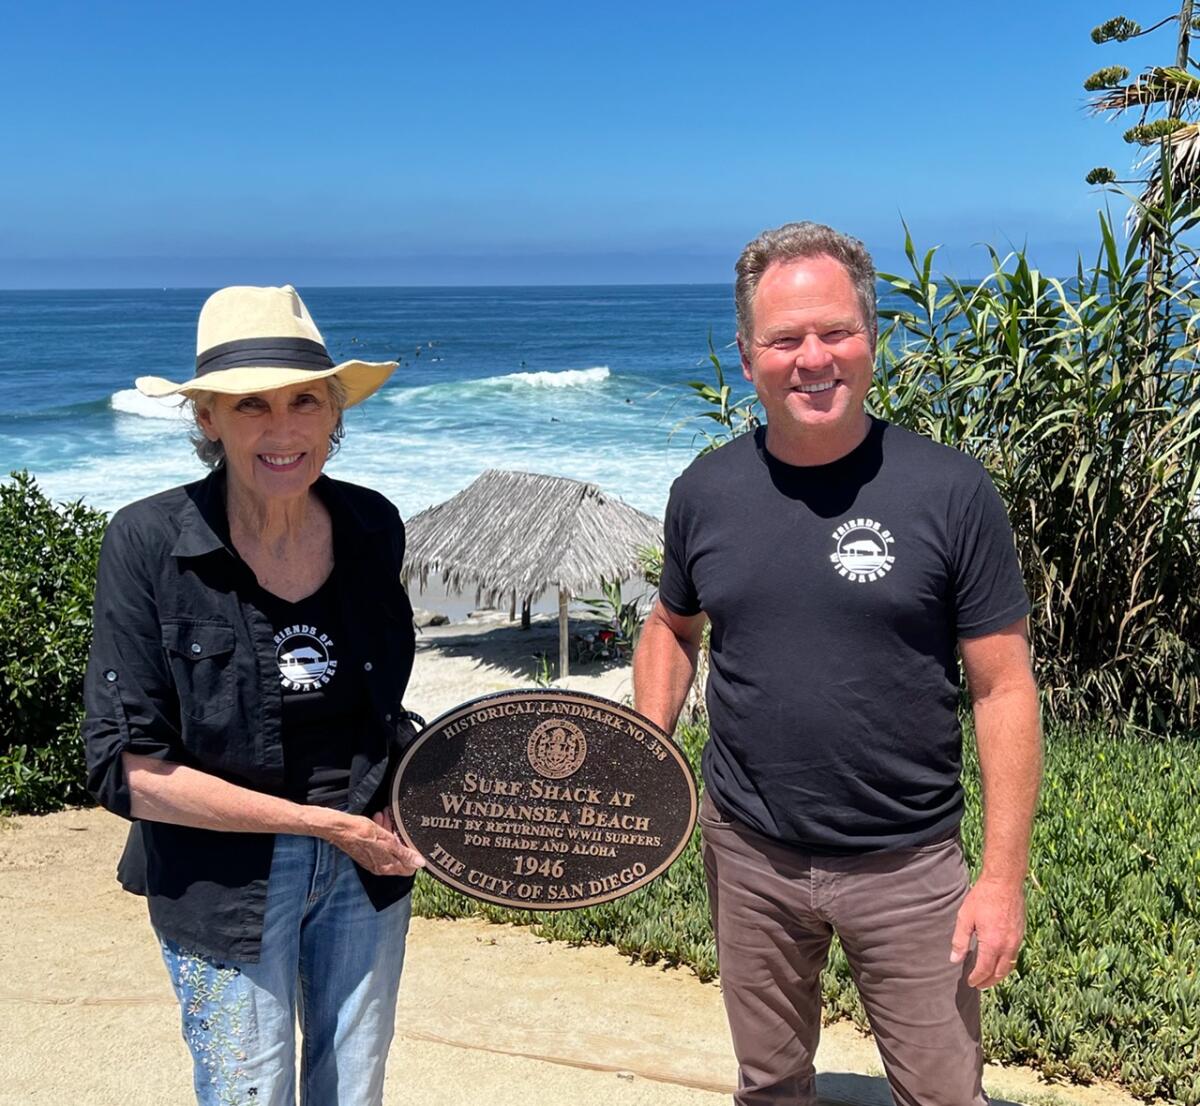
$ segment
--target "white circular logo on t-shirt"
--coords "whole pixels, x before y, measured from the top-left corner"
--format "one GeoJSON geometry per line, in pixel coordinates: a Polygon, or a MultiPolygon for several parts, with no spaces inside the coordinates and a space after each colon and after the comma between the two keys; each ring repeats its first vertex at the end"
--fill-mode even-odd
{"type": "Polygon", "coordinates": [[[891,532],[873,519],[860,518],[845,522],[833,532],[835,550],[830,556],[830,560],[839,575],[854,582],[867,582],[877,580],[891,570],[895,560],[892,550],[895,540],[891,532]]]}
{"type": "Polygon", "coordinates": [[[311,625],[297,624],[285,628],[275,635],[276,659],[281,678],[281,684],[285,691],[314,691],[327,685],[337,669],[337,660],[332,656],[334,643],[330,637],[311,625]]]}

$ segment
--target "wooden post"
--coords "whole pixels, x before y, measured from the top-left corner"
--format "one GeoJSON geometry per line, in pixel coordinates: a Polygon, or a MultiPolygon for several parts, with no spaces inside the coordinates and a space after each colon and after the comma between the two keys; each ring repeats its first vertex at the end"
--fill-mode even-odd
{"type": "Polygon", "coordinates": [[[525,596],[522,602],[521,625],[521,630],[529,630],[531,623],[531,608],[532,596],[525,596]]]}
{"type": "Polygon", "coordinates": [[[516,615],[516,592],[513,590],[510,597],[509,617],[509,622],[515,621],[516,615]]]}
{"type": "Polygon", "coordinates": [[[560,588],[559,595],[559,630],[560,634],[559,653],[559,679],[565,678],[569,673],[569,621],[568,614],[569,594],[566,589],[560,588]]]}

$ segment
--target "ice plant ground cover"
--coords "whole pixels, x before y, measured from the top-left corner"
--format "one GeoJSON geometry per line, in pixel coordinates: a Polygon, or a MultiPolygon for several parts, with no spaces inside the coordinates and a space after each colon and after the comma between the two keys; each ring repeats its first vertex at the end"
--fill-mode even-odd
{"type": "MultiPolygon", "coordinates": [[[[1138,1094],[1192,1106],[1200,1103],[1200,976],[1200,745],[1182,740],[1149,741],[1055,726],[1048,735],[1045,786],[1034,834],[1028,932],[1016,971],[984,998],[985,1048],[990,1059],[1035,1065],[1050,1075],[1076,1080],[1113,1079],[1138,1094]]],[[[560,913],[513,911],[466,899],[424,875],[419,877],[414,906],[418,914],[436,917],[482,916],[494,921],[532,925],[539,935],[568,942],[609,944],[639,961],[688,965],[704,980],[717,975],[697,834],[671,870],[647,888],[600,907],[560,913]]],[[[823,982],[828,1016],[847,1016],[866,1027],[845,958],[835,945],[823,982]]],[[[979,781],[968,733],[965,780],[968,807],[962,833],[969,860],[977,871],[981,840],[979,781]]],[[[695,767],[708,732],[703,727],[689,727],[679,735],[695,767]]]]}

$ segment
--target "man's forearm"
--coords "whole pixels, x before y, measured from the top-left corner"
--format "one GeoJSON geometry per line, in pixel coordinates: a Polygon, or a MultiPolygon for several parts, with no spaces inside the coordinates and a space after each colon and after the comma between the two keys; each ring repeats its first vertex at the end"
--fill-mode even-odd
{"type": "Polygon", "coordinates": [[[652,613],[644,625],[635,654],[633,666],[635,708],[668,733],[673,733],[679,716],[695,678],[698,650],[698,643],[680,639],[667,623],[652,613]]]}
{"type": "Polygon", "coordinates": [[[1042,763],[1042,749],[1037,692],[1031,678],[1028,684],[996,691],[974,703],[974,716],[982,784],[984,815],[984,848],[980,880],[1021,884],[1027,874],[1031,828],[1037,805],[1042,763]]]}

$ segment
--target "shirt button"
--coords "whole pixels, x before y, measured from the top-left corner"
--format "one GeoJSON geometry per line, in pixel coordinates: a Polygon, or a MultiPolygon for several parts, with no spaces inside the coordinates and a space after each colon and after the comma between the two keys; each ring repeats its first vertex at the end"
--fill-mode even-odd
{"type": "Polygon", "coordinates": [[[368,672],[372,671],[373,667],[372,662],[368,661],[363,665],[364,671],[368,672]]]}
{"type": "Polygon", "coordinates": [[[110,669],[104,672],[104,678],[109,682],[114,682],[117,680],[118,676],[116,671],[110,669]]]}
{"type": "Polygon", "coordinates": [[[386,715],[385,713],[385,721],[387,722],[391,722],[392,720],[392,715],[391,713],[387,713],[386,715]]]}
{"type": "Polygon", "coordinates": [[[202,652],[202,646],[197,642],[193,642],[190,647],[191,654],[198,654],[202,652]]]}

